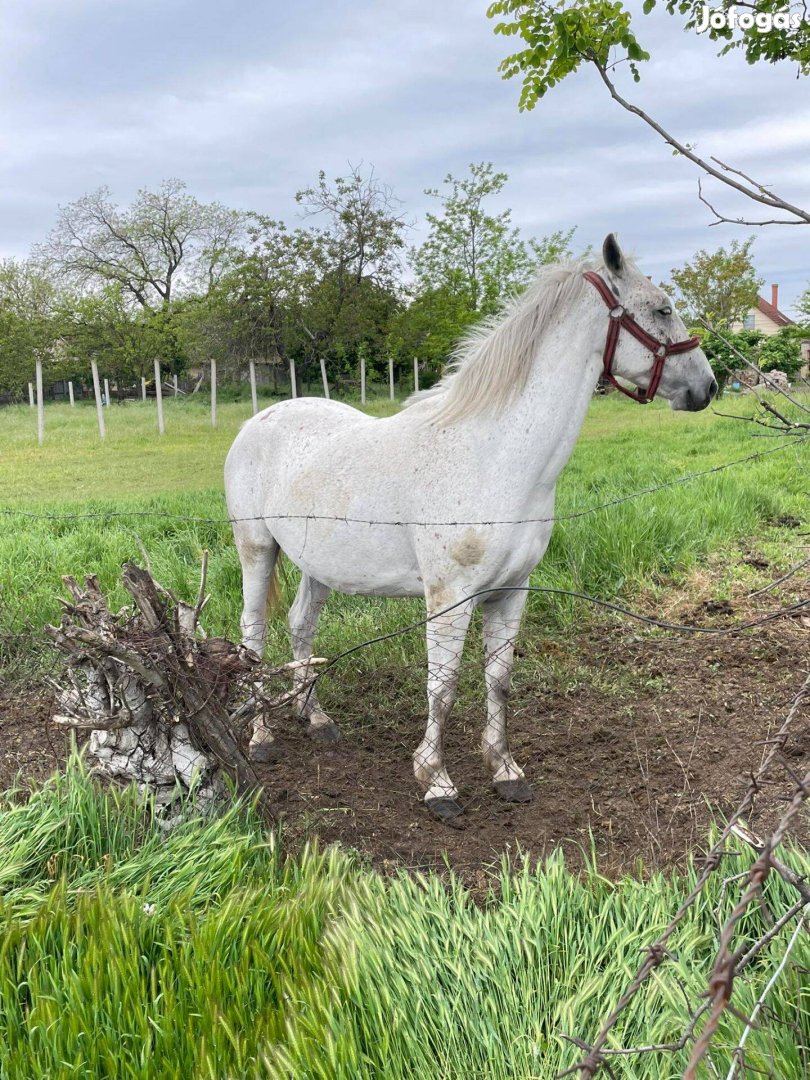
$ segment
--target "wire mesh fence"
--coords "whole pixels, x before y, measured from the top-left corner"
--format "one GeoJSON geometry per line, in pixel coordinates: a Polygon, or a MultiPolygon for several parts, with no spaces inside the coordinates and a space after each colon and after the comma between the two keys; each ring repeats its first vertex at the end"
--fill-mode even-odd
{"type": "MultiPolygon", "coordinates": [[[[481,608],[487,711],[479,745],[495,791],[505,802],[526,803],[533,797],[530,781],[511,752],[507,732],[509,681],[523,606],[530,595],[560,594],[667,633],[720,637],[754,633],[780,620],[805,618],[810,596],[804,595],[731,625],[711,626],[674,622],[578,591],[531,586],[479,590],[388,633],[353,643],[315,665],[310,656],[314,626],[293,625],[294,666],[271,669],[234,643],[204,637],[198,627],[205,600],[205,581],[194,604],[188,604],[159,590],[137,605],[139,614],[110,612],[96,586],[71,584],[65,625],[52,636],[72,658],[68,671],[53,665],[59,723],[93,732],[91,748],[112,773],[174,788],[180,775],[191,788],[218,765],[244,790],[262,787],[251,763],[271,761],[279,719],[292,707],[317,741],[331,742],[338,731],[318,698],[322,682],[358,653],[411,632],[425,632],[428,646],[427,681],[428,725],[413,757],[413,772],[434,817],[449,823],[470,806],[453,782],[445,751],[445,726],[460,684],[462,651],[474,611],[481,608]]],[[[685,1077],[695,1077],[724,1012],[733,1007],[734,985],[767,946],[803,926],[810,887],[774,853],[789,832],[810,793],[810,774],[795,776],[785,748],[808,705],[809,675],[794,697],[779,730],[763,737],[763,756],[742,797],[706,855],[696,885],[663,933],[647,945],[640,965],[597,1034],[566,1032],[584,1056],[561,1075],[615,1075],[615,1060],[692,1049],[685,1077]],[[744,879],[728,878],[728,889],[737,888],[740,900],[718,931],[715,965],[707,977],[707,997],[694,1004],[681,1036],[672,1042],[630,1047],[616,1046],[610,1036],[623,1012],[671,956],[677,931],[688,908],[699,902],[710,876],[724,873],[725,846],[732,835],[748,844],[756,856],[744,879]],[[758,937],[736,944],[739,927],[770,873],[781,876],[798,894],[794,905],[772,913],[771,924],[758,937]],[[764,841],[752,834],[744,824],[763,788],[776,783],[777,765],[788,804],[764,841]]],[[[756,453],[542,521],[574,519],[779,452],[810,437],[805,435],[756,453]]],[[[176,515],[163,511],[57,514],[2,507],[3,516],[55,521],[95,518],[160,516],[186,523],[226,524],[233,519],[176,515]]],[[[415,522],[338,519],[373,526],[488,525],[498,522],[415,522]]],[[[744,1038],[733,1054],[731,1077],[747,1068],[744,1038]]],[[[0,649],[12,651],[19,643],[20,629],[0,635],[0,649]]],[[[804,560],[757,594],[796,577],[807,564],[804,560]]],[[[767,1000],[758,1001],[758,1015],[767,1015],[767,1000]]],[[[795,936],[785,942],[785,964],[788,958],[795,936]]]]}

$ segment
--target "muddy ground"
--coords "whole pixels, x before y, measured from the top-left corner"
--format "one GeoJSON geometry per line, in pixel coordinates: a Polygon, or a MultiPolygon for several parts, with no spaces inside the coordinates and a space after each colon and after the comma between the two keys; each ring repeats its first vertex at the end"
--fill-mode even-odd
{"type": "MultiPolygon", "coordinates": [[[[422,694],[398,694],[396,669],[380,670],[332,696],[330,710],[343,729],[343,740],[328,749],[312,742],[292,715],[278,719],[279,762],[260,769],[288,838],[296,841],[313,834],[349,845],[382,869],[452,866],[473,881],[505,853],[529,852],[538,858],[561,846],[574,866],[593,845],[603,871],[615,874],[635,869],[640,859],[648,869],[682,864],[688,851],[700,850],[712,817],[729,812],[739,800],[764,751],[763,741],[778,728],[810,665],[810,620],[804,615],[778,621],[741,636],[650,636],[632,627],[606,623],[557,639],[534,636],[519,659],[510,730],[513,752],[536,789],[532,804],[506,804],[496,797],[477,749],[484,710],[480,696],[454,716],[447,732],[446,756],[466,810],[453,827],[433,821],[424,809],[411,772],[411,753],[423,736],[422,694]]],[[[49,724],[50,696],[47,691],[22,699],[7,692],[0,700],[0,787],[41,779],[64,762],[68,738],[49,724]]],[[[783,806],[793,773],[805,772],[810,761],[810,706],[797,716],[785,759],[749,821],[762,830],[783,806]]],[[[728,612],[693,610],[692,616],[708,625],[720,625],[728,612]]]]}

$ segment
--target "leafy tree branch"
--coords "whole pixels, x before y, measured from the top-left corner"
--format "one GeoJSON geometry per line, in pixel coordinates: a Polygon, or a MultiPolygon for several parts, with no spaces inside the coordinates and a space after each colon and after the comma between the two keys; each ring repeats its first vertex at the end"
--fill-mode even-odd
{"type": "MultiPolygon", "coordinates": [[[[550,89],[588,63],[595,68],[612,99],[624,110],[638,117],[678,154],[686,158],[713,180],[780,215],[752,220],[720,213],[699,189],[699,197],[715,216],[715,221],[749,225],[784,224],[810,224],[810,212],[777,193],[768,186],[715,157],[704,157],[617,90],[613,72],[626,62],[635,82],[640,82],[640,64],[651,58],[633,32],[631,14],[619,0],[560,0],[559,4],[536,0],[495,0],[488,9],[487,16],[495,20],[494,33],[510,38],[519,36],[525,47],[508,55],[498,66],[504,79],[521,78],[520,110],[531,110],[550,89]]],[[[810,26],[802,3],[786,9],[774,0],[764,0],[752,13],[753,20],[760,14],[770,15],[769,31],[753,22],[751,27],[708,27],[706,34],[722,44],[721,56],[736,48],[743,51],[749,63],[789,61],[797,63],[799,76],[810,74],[810,26]],[[787,24],[775,16],[787,13],[787,24]]],[[[664,6],[669,14],[684,16],[686,30],[699,30],[704,7],[702,0],[669,0],[664,6]]],[[[645,0],[644,11],[648,15],[656,5],[656,0],[645,0]]]]}

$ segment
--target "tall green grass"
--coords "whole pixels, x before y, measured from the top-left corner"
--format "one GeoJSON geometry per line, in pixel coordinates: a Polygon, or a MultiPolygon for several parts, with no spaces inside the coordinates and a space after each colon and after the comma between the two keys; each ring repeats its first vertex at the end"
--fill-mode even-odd
{"type": "MultiPolygon", "coordinates": [[[[322,1080],[548,1080],[578,1054],[560,1035],[593,1036],[638,964],[643,949],[666,924],[696,877],[692,866],[681,876],[610,882],[593,869],[574,877],[557,855],[544,866],[503,867],[493,873],[490,894],[476,903],[457,880],[419,877],[383,879],[343,852],[311,848],[287,857],[247,807],[235,807],[218,819],[191,819],[165,837],[140,795],[96,789],[75,762],[65,777],[55,777],[23,804],[10,797],[0,808],[0,1073],[3,1080],[40,1078],[273,1078],[322,1080]]],[[[720,874],[686,918],[672,946],[673,956],[622,1016],[610,1046],[676,1039],[705,985],[714,950],[718,923],[734,903],[734,889],[721,889],[720,874]]],[[[805,934],[769,997],[764,1020],[748,1041],[747,1061],[766,1075],[798,1079],[810,1034],[807,974],[810,944],[805,934]]],[[[735,985],[735,1006],[747,1013],[777,965],[787,935],[782,935],[735,985]]],[[[615,1075],[639,1080],[680,1077],[685,1054],[614,1059],[615,1075]]],[[[711,1057],[723,1076],[743,1023],[729,1012],[724,1019],[711,1057]]],[[[775,913],[794,898],[779,878],[766,882],[765,901],[775,913]]],[[[759,907],[741,924],[740,943],[757,937],[766,925],[759,907]]],[[[800,873],[810,871],[806,856],[794,851],[787,856],[800,873]]],[[[732,865],[741,870],[752,858],[744,851],[732,865]]]]}

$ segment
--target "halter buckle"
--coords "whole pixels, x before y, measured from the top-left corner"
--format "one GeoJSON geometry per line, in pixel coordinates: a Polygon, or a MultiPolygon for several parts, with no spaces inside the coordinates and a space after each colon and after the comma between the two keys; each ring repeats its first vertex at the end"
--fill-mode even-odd
{"type": "Polygon", "coordinates": [[[617,305],[609,311],[609,317],[616,319],[620,319],[624,316],[625,312],[625,308],[621,305],[617,305]]]}
{"type": "Polygon", "coordinates": [[[662,343],[658,347],[655,351],[655,355],[661,358],[665,358],[667,354],[667,345],[662,343]]]}

